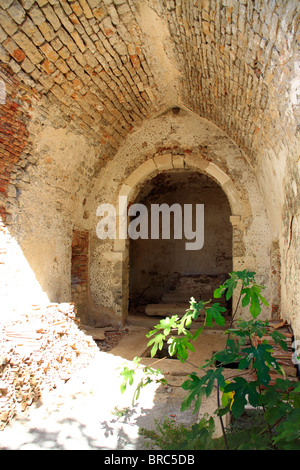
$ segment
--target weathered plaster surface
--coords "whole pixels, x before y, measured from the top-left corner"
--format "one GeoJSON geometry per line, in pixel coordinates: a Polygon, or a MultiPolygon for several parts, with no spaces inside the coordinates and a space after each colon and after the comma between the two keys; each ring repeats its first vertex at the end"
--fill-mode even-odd
{"type": "MultiPolygon", "coordinates": [[[[192,113],[183,110],[176,116],[171,112],[147,122],[143,127],[129,137],[113,160],[106,166],[95,185],[88,203],[91,215],[91,235],[94,245],[103,249],[103,242],[97,239],[95,229],[97,224],[96,209],[98,205],[104,203],[117,204],[120,189],[129,191],[129,200],[133,200],[133,196],[144,181],[167,169],[173,168],[172,155],[182,154],[184,165],[206,173],[226,189],[231,184],[228,193],[233,215],[240,216],[241,220],[235,228],[238,233],[238,239],[233,252],[234,269],[248,269],[256,271],[258,275],[258,281],[267,286],[266,296],[270,295],[270,261],[268,256],[271,240],[269,226],[260,192],[254,175],[243,154],[223,132],[207,121],[197,117],[192,113]],[[240,213],[236,213],[237,207],[240,213]]],[[[120,262],[128,263],[128,253],[124,242],[119,245],[119,253],[114,247],[114,242],[104,244],[110,247],[104,260],[99,255],[99,248],[91,253],[90,287],[92,297],[96,304],[105,304],[112,287],[116,280],[116,273],[120,262]],[[101,282],[106,272],[106,283],[101,282]]],[[[126,298],[128,289],[120,277],[117,282],[126,298]]],[[[116,313],[119,317],[126,315],[119,304],[116,313]]]]}
{"type": "Polygon", "coordinates": [[[144,180],[170,168],[194,168],[211,176],[221,185],[228,198],[233,216],[233,251],[235,267],[256,269],[260,279],[272,292],[266,291],[274,311],[292,321],[295,334],[300,338],[299,309],[299,62],[299,0],[279,1],[214,1],[206,0],[178,2],[171,0],[86,0],[78,2],[4,0],[0,6],[0,152],[0,213],[3,218],[2,286],[28,286],[27,292],[32,292],[29,276],[22,276],[21,259],[25,259],[42,291],[53,300],[70,296],[70,260],[72,233],[74,229],[90,230],[90,266],[91,294],[98,305],[105,304],[120,315],[124,308],[123,284],[118,284],[120,277],[126,278],[126,244],[118,240],[111,244],[101,244],[95,235],[95,207],[102,201],[115,203],[118,194],[128,194],[133,200],[144,180]],[[3,229],[8,230],[20,248],[18,270],[11,269],[13,257],[3,229]],[[177,115],[178,106],[195,114],[181,111],[177,115]]]}
{"type": "MultiPolygon", "coordinates": [[[[26,176],[16,184],[15,200],[11,199],[9,233],[19,248],[20,254],[16,269],[5,270],[7,276],[5,288],[10,285],[10,289],[15,292],[21,291],[26,293],[27,303],[39,303],[41,296],[49,301],[71,301],[71,248],[73,227],[85,227],[87,219],[85,213],[84,198],[86,193],[90,175],[87,168],[87,160],[92,166],[97,159],[95,149],[84,136],[69,129],[51,125],[51,120],[42,126],[39,120],[40,116],[36,113],[30,130],[36,136],[33,140],[34,164],[27,169],[26,176]],[[23,257],[30,268],[36,281],[34,287],[31,282],[31,277],[20,266],[24,265],[23,257]]],[[[15,254],[8,250],[6,254],[6,265],[15,265],[15,254]]],[[[12,305],[20,301],[22,309],[22,301],[16,296],[12,305]]]]}

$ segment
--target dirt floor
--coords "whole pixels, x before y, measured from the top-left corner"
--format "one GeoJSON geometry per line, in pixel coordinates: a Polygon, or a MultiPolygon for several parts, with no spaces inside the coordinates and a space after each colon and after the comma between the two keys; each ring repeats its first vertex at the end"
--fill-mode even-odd
{"type": "MultiPolygon", "coordinates": [[[[165,378],[169,381],[169,385],[151,384],[144,388],[137,403],[132,403],[134,387],[129,387],[124,394],[120,393],[121,378],[120,373],[124,365],[131,367],[135,356],[142,357],[141,364],[148,365],[153,362],[148,353],[146,334],[154,319],[148,319],[148,324],[141,326],[137,318],[132,320],[123,330],[106,330],[101,340],[97,340],[99,354],[86,368],[78,370],[69,381],[58,386],[57,389],[43,395],[42,399],[28,409],[27,414],[15,421],[1,432],[1,440],[0,449],[25,450],[57,449],[66,450],[89,450],[93,449],[114,450],[141,450],[146,448],[148,442],[138,434],[140,428],[154,429],[156,419],[162,421],[166,416],[186,425],[191,425],[200,418],[190,410],[181,413],[180,406],[186,392],[180,387],[188,373],[196,370],[193,364],[200,365],[225,343],[225,338],[222,330],[211,330],[201,335],[196,346],[196,352],[190,355],[188,364],[181,364],[179,360],[167,359],[161,360],[154,365],[162,370],[165,378]]],[[[216,397],[212,396],[203,403],[201,414],[214,412],[217,406],[216,397]]],[[[137,372],[137,380],[141,379],[141,374],[137,372]]]]}

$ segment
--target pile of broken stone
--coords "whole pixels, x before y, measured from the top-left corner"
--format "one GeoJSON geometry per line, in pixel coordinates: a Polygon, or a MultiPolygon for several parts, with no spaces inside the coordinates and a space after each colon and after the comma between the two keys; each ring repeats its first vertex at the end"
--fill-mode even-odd
{"type": "Polygon", "coordinates": [[[43,307],[36,305],[14,320],[0,326],[0,431],[14,418],[26,410],[28,406],[41,397],[44,391],[50,391],[56,388],[59,383],[65,382],[71,378],[73,372],[80,367],[84,367],[96,355],[99,350],[93,338],[79,328],[79,321],[76,317],[76,310],[75,305],[67,302],[62,304],[52,304],[43,307]]]}

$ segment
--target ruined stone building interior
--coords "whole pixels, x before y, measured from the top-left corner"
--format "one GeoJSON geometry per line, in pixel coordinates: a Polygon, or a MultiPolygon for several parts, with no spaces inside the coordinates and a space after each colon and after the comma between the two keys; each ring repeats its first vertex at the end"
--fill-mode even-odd
{"type": "Polygon", "coordinates": [[[263,306],[263,318],[286,319],[300,341],[300,207],[299,188],[300,8],[297,0],[2,0],[0,4],[0,259],[1,322],[5,322],[38,308],[52,304],[74,303],[81,324],[125,326],[131,316],[145,317],[147,306],[185,303],[192,295],[206,300],[231,271],[247,269],[256,273],[257,282],[265,287],[264,294],[270,307],[263,306]],[[134,204],[204,204],[204,244],[201,250],[184,250],[185,240],[101,239],[97,236],[98,205],[109,204],[116,208],[116,225],[121,223],[120,197],[127,197],[128,207],[134,204]]]}

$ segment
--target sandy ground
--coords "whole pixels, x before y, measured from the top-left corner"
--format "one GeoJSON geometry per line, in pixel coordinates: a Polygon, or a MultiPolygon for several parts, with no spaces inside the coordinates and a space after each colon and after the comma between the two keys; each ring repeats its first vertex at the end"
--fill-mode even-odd
{"type": "MultiPolygon", "coordinates": [[[[77,371],[68,382],[60,384],[55,390],[43,395],[41,400],[30,407],[26,415],[16,420],[9,426],[0,432],[0,450],[141,450],[147,448],[145,439],[139,435],[139,428],[153,428],[156,420],[161,420],[166,416],[188,425],[193,423],[199,418],[192,411],[180,412],[180,406],[185,393],[180,386],[185,379],[185,374],[194,370],[193,366],[183,365],[178,361],[169,359],[160,362],[157,366],[161,367],[171,384],[175,386],[151,384],[144,388],[137,403],[132,404],[134,388],[130,386],[123,395],[120,391],[121,380],[120,373],[124,364],[132,365],[131,360],[136,356],[144,356],[147,349],[146,328],[131,327],[129,333],[123,337],[117,346],[109,352],[99,351],[97,357],[86,367],[77,371]]],[[[202,337],[202,345],[190,360],[198,364],[203,363],[206,357],[210,357],[210,353],[220,347],[223,338],[220,332],[211,332],[202,337]]],[[[217,406],[214,397],[204,405],[204,411],[213,412],[217,406]]],[[[154,360],[144,357],[142,363],[146,365],[154,360]]]]}

